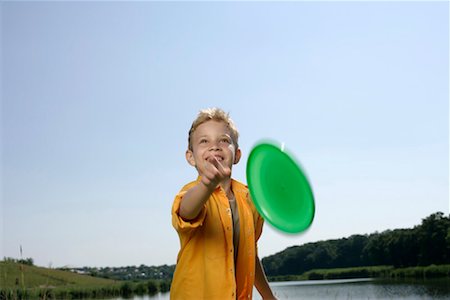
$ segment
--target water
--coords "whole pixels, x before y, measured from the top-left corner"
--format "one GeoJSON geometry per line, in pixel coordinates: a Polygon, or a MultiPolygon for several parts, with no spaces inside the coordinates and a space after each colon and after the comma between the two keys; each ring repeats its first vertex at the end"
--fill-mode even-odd
{"type": "MultiPolygon", "coordinates": [[[[302,281],[280,282],[275,282],[270,284],[275,295],[279,300],[286,299],[450,299],[450,279],[446,279],[419,281],[403,281],[360,279],[336,280],[302,281]]],[[[169,293],[159,293],[153,296],[136,297],[131,300],[169,300],[169,293]]],[[[254,300],[261,300],[259,293],[255,290],[253,296],[254,300]]]]}
{"type": "MultiPolygon", "coordinates": [[[[428,299],[433,298],[450,299],[450,283],[449,279],[438,284],[438,281],[418,282],[419,281],[412,282],[386,281],[367,279],[354,279],[350,280],[332,280],[310,281],[284,282],[270,284],[278,299],[428,299]]],[[[254,299],[261,299],[260,295],[256,293],[254,299]]]]}

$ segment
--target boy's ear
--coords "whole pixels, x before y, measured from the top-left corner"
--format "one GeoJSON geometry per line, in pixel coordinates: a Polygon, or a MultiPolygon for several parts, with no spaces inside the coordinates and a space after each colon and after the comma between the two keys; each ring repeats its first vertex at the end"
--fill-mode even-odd
{"type": "Polygon", "coordinates": [[[194,156],[191,150],[187,149],[189,150],[186,150],[185,156],[187,161],[190,165],[194,167],[196,166],[194,156]]]}
{"type": "Polygon", "coordinates": [[[236,164],[240,161],[241,155],[241,151],[238,147],[238,149],[236,149],[235,153],[234,164],[236,164]]]}

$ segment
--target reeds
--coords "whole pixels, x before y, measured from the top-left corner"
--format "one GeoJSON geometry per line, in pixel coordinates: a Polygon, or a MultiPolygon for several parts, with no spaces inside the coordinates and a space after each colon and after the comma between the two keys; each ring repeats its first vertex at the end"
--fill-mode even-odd
{"type": "Polygon", "coordinates": [[[315,269],[304,273],[300,275],[291,275],[269,276],[269,281],[285,281],[308,280],[321,280],[342,279],[365,278],[381,278],[402,279],[406,278],[415,279],[429,279],[450,277],[450,265],[431,265],[429,266],[422,266],[402,268],[395,268],[392,266],[376,266],[358,267],[346,268],[324,269],[315,269]]]}
{"type": "Polygon", "coordinates": [[[153,295],[159,292],[167,292],[171,282],[163,281],[150,280],[143,282],[119,282],[111,286],[95,287],[76,287],[76,286],[45,288],[12,289],[0,288],[0,300],[44,299],[107,299],[122,297],[120,298],[129,298],[135,295],[141,296],[146,295],[153,295]]]}

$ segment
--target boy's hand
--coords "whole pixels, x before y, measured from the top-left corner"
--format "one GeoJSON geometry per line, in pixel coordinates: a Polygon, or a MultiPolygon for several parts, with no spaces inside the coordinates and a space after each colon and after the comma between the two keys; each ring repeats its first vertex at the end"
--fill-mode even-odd
{"type": "Polygon", "coordinates": [[[210,156],[205,162],[205,166],[204,171],[202,175],[201,182],[207,186],[211,190],[215,189],[220,182],[227,178],[231,177],[231,169],[222,165],[222,163],[214,156],[210,156]]]}

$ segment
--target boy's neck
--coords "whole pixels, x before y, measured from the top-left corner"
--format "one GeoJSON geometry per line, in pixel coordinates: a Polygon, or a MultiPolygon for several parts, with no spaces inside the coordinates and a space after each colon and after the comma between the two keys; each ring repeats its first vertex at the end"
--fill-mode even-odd
{"type": "Polygon", "coordinates": [[[234,196],[233,193],[231,185],[231,178],[227,180],[226,181],[221,183],[220,186],[226,194],[228,198],[232,198],[234,196]]]}

